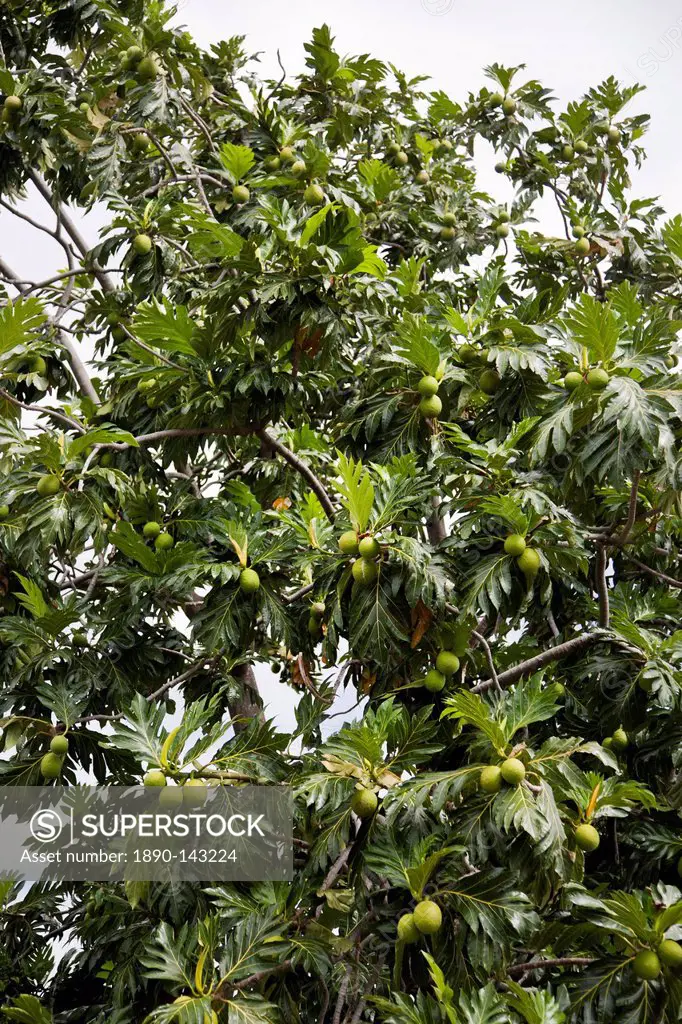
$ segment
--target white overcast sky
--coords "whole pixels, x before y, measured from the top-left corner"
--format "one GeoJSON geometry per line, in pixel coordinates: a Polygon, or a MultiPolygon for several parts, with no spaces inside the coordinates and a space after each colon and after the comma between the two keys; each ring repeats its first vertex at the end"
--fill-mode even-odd
{"type": "MultiPolygon", "coordinates": [[[[581,96],[585,90],[612,74],[624,83],[642,82],[648,88],[632,105],[633,112],[649,111],[653,123],[646,144],[649,157],[642,171],[634,173],[634,193],[659,197],[671,216],[680,211],[679,184],[681,161],[682,5],[671,0],[575,0],[562,8],[546,0],[523,0],[519,3],[497,0],[296,0],[283,5],[282,0],[245,0],[240,5],[220,0],[180,0],[177,23],[186,26],[203,47],[234,34],[245,35],[248,52],[261,52],[263,74],[278,77],[277,48],[289,75],[301,71],[304,59],[303,45],[315,26],[328,22],[342,54],[367,53],[396,65],[410,75],[429,74],[432,88],[444,90],[459,101],[485,83],[481,68],[490,63],[527,64],[526,77],[538,78],[564,104],[581,96]]],[[[59,252],[45,235],[39,236],[4,211],[0,213],[0,253],[21,273],[35,281],[47,276],[60,264],[59,252]]],[[[277,683],[267,670],[259,674],[265,697],[282,728],[290,728],[293,720],[293,692],[277,683]]],[[[481,165],[480,185],[500,200],[510,200],[508,183],[492,172],[490,153],[481,165]]],[[[83,228],[94,242],[99,215],[88,218],[83,228]]],[[[41,217],[45,208],[32,196],[28,204],[32,213],[41,217]]],[[[352,702],[350,693],[337,709],[352,702]]]]}

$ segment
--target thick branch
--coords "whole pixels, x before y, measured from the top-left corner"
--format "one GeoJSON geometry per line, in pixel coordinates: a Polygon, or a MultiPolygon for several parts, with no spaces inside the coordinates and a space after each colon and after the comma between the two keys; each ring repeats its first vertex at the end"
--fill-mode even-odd
{"type": "Polygon", "coordinates": [[[610,610],[607,578],[606,577],[607,559],[605,547],[600,546],[597,553],[596,576],[596,582],[598,594],[599,608],[599,624],[604,629],[608,628],[610,619],[610,610]]]}
{"type": "Polygon", "coordinates": [[[263,428],[256,432],[265,443],[275,451],[310,484],[311,488],[318,498],[329,521],[334,523],[335,513],[333,505],[323,485],[307,464],[303,462],[300,458],[263,428]]]}
{"type": "MultiPolygon", "coordinates": [[[[29,178],[49,205],[57,212],[64,228],[85,260],[89,260],[90,247],[71,218],[63,204],[55,197],[47,184],[39,173],[29,168],[27,172],[29,178]]],[[[105,292],[113,292],[115,287],[105,270],[95,261],[91,261],[92,271],[105,292]]]]}
{"type": "Polygon", "coordinates": [[[441,503],[440,497],[433,495],[431,501],[433,512],[427,523],[427,532],[429,541],[432,546],[436,546],[447,537],[447,529],[445,521],[439,514],[438,510],[441,503]]]}
{"type": "Polygon", "coordinates": [[[626,544],[628,540],[635,523],[636,517],[638,490],[641,473],[641,470],[636,470],[633,474],[627,519],[623,529],[616,539],[616,542],[621,546],[626,544]]]}
{"type": "Polygon", "coordinates": [[[235,697],[228,697],[228,705],[235,733],[239,733],[248,727],[252,718],[263,719],[263,707],[259,692],[254,670],[251,664],[245,663],[235,667],[232,672],[233,677],[241,683],[240,694],[235,697]]]}
{"type": "MultiPolygon", "coordinates": [[[[540,654],[498,674],[498,679],[500,686],[508,686],[522,678],[532,674],[548,664],[579,653],[600,641],[606,639],[603,632],[592,632],[581,635],[540,653],[540,654]]],[[[491,688],[494,684],[493,679],[487,679],[473,687],[471,692],[482,692],[491,688]]]]}
{"type": "MultiPolygon", "coordinates": [[[[51,323],[57,333],[58,341],[67,352],[70,364],[74,375],[84,394],[96,405],[100,404],[99,396],[93,385],[86,367],[75,345],[71,339],[52,318],[48,318],[48,323],[51,323]]],[[[26,287],[16,273],[0,258],[0,271],[15,286],[21,295],[27,294],[31,289],[26,287]]]]}

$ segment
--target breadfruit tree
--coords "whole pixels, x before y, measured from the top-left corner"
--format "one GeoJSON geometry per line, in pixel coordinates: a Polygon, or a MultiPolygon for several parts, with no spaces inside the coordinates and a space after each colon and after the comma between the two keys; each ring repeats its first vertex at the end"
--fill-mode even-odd
{"type": "Polygon", "coordinates": [[[564,108],[521,68],[490,66],[483,87],[458,101],[374,57],[341,57],[326,26],[313,32],[302,73],[264,81],[237,36],[201,51],[160,0],[12,0],[0,8],[0,215],[57,252],[54,275],[41,281],[2,237],[0,335],[2,786],[91,783],[191,788],[249,783],[291,787],[295,796],[295,871],[292,883],[164,885],[60,883],[0,886],[0,990],[4,1018],[29,1024],[104,1024],[317,1021],[321,1024],[436,1024],[678,1021],[682,1006],[681,694],[682,380],[677,357],[682,305],[682,220],[630,190],[648,120],[625,109],[637,91],[609,78],[564,108]],[[258,690],[279,676],[283,703],[296,704],[294,731],[283,730],[258,690]],[[495,151],[503,202],[477,185],[476,164],[495,151]]]}

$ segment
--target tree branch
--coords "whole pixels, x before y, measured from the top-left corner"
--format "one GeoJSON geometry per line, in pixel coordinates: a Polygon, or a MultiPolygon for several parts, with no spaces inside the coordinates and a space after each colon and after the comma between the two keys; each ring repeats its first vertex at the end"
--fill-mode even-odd
{"type": "MultiPolygon", "coordinates": [[[[52,325],[57,335],[58,342],[66,351],[75,378],[84,393],[96,405],[100,404],[99,396],[93,385],[86,367],[75,345],[71,339],[54,319],[48,317],[48,323],[52,325]]],[[[15,272],[0,257],[0,270],[12,283],[17,289],[21,295],[25,295],[29,291],[15,272]]]]}
{"type": "MultiPolygon", "coordinates": [[[[71,218],[64,205],[55,197],[47,184],[40,174],[31,168],[27,168],[27,175],[48,204],[58,215],[64,228],[84,259],[88,261],[91,248],[71,218]]],[[[105,271],[97,262],[91,260],[92,272],[105,292],[113,292],[116,288],[105,271]]]]}
{"type": "MultiPolygon", "coordinates": [[[[498,674],[498,682],[501,687],[507,686],[553,662],[581,652],[593,645],[608,638],[600,631],[586,633],[544,651],[538,655],[498,674]]],[[[472,688],[472,692],[482,692],[492,687],[494,683],[492,678],[483,681],[472,688]]]]}
{"type": "Polygon", "coordinates": [[[594,958],[580,957],[565,957],[534,961],[510,966],[506,972],[510,975],[522,974],[531,971],[559,966],[587,966],[594,962],[594,958]]]}
{"type": "Polygon", "coordinates": [[[636,518],[638,491],[639,483],[642,472],[638,469],[633,473],[627,520],[622,531],[616,538],[616,543],[620,546],[626,545],[635,523],[636,518]]]}
{"type": "Polygon", "coordinates": [[[666,583],[670,586],[678,589],[682,589],[682,581],[674,578],[645,564],[631,556],[626,554],[625,558],[642,570],[666,583]]]}
{"type": "Polygon", "coordinates": [[[35,412],[39,414],[48,416],[76,430],[81,434],[85,434],[87,431],[80,423],[68,416],[56,410],[46,407],[21,402],[3,388],[0,388],[0,395],[12,404],[27,411],[35,412]]]}
{"type": "Polygon", "coordinates": [[[608,628],[610,620],[610,608],[609,601],[608,584],[606,576],[607,561],[606,548],[600,545],[597,552],[596,577],[596,584],[598,593],[599,607],[599,623],[601,628],[608,628]]]}
{"type": "Polygon", "coordinates": [[[263,441],[276,452],[303,477],[307,480],[319,500],[328,519],[333,523],[335,518],[335,513],[333,505],[322,483],[313,472],[308,465],[266,430],[262,428],[256,431],[263,441]]]}

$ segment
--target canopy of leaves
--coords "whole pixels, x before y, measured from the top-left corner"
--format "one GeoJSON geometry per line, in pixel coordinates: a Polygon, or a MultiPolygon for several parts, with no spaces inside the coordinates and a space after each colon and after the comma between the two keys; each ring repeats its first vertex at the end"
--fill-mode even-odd
{"type": "Polygon", "coordinates": [[[648,121],[625,110],[637,90],[608,79],[563,110],[522,68],[489,67],[486,86],[457,101],[373,57],[340,55],[327,26],[314,30],[300,77],[264,82],[236,37],[201,51],[162,0],[14,0],[0,5],[0,201],[3,219],[21,215],[29,186],[45,211],[34,238],[56,242],[61,260],[50,280],[23,280],[4,244],[0,256],[0,783],[40,785],[40,762],[56,730],[69,732],[61,782],[135,785],[151,766],[179,785],[193,775],[223,785],[288,785],[295,795],[295,878],[289,885],[0,884],[0,1017],[23,1024],[263,1024],[300,1021],[394,1024],[647,1024],[681,1019],[682,983],[671,966],[645,981],[633,969],[638,952],[681,937],[682,669],[681,594],[682,385],[678,337],[682,316],[682,221],[630,192],[648,121]],[[491,144],[515,197],[507,206],[478,188],[473,153],[481,140],[491,144]],[[441,930],[410,945],[397,941],[397,920],[426,897],[442,910],[441,930]],[[264,710],[258,686],[270,670],[296,708],[296,728],[283,734],[264,710]],[[514,756],[525,768],[521,784],[480,787],[481,770],[514,756]],[[361,822],[350,808],[356,787],[375,790],[379,810],[361,822]],[[556,204],[560,237],[540,230],[539,207],[546,196],[556,204]],[[78,225],[91,208],[105,225],[92,249],[78,225]],[[599,848],[584,853],[575,832],[589,823],[599,832],[599,848]],[[452,654],[443,690],[431,673],[441,650],[452,654]],[[356,708],[339,722],[335,697],[356,708]]]}

